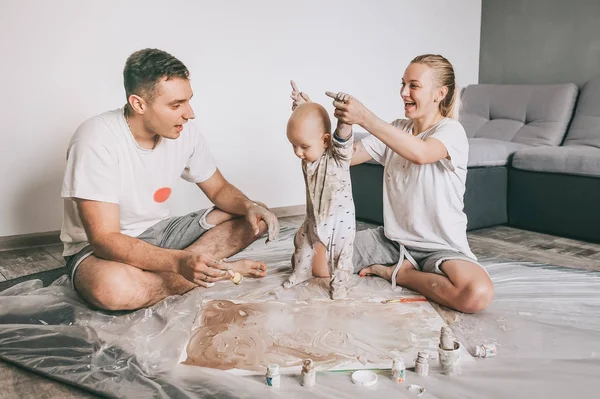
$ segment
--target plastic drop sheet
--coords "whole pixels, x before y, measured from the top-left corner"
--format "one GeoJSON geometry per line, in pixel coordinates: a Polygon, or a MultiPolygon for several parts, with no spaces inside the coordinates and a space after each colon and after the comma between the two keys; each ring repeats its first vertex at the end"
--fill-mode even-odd
{"type": "MultiPolygon", "coordinates": [[[[262,376],[241,376],[218,370],[178,365],[178,359],[190,336],[200,304],[205,300],[220,299],[258,301],[328,298],[327,284],[314,281],[286,291],[278,289],[289,273],[294,229],[285,228],[278,241],[265,246],[264,241],[255,243],[238,256],[264,260],[268,266],[268,276],[263,279],[245,279],[240,287],[224,281],[209,289],[196,289],[183,296],[170,297],[150,308],[132,312],[113,313],[90,310],[71,289],[67,277],[62,277],[46,288],[37,280],[24,282],[0,293],[0,358],[53,379],[109,397],[146,398],[184,398],[207,397],[231,398],[286,397],[344,398],[374,396],[381,398],[412,398],[417,396],[408,389],[409,384],[417,384],[426,389],[421,398],[570,398],[599,398],[600,384],[600,273],[535,264],[482,262],[495,283],[495,298],[489,308],[477,315],[466,315],[443,309],[438,309],[465,347],[472,352],[475,345],[493,343],[498,347],[497,357],[463,362],[462,374],[452,376],[442,375],[436,358],[430,360],[429,377],[421,377],[408,370],[403,385],[392,382],[388,371],[380,370],[377,384],[368,388],[352,384],[349,372],[318,372],[316,386],[309,388],[300,386],[300,375],[283,375],[280,388],[267,387],[262,376]]],[[[375,297],[397,297],[390,284],[379,278],[352,278],[350,295],[355,301],[375,297]]],[[[412,367],[414,359],[405,359],[406,367],[412,367]]]]}

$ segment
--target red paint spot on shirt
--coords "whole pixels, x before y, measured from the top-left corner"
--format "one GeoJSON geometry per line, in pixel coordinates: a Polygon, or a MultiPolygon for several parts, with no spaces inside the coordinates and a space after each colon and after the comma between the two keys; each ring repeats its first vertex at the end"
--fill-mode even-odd
{"type": "Polygon", "coordinates": [[[165,201],[170,197],[171,193],[171,188],[167,187],[165,187],[158,189],[154,194],[154,201],[161,203],[165,201]]]}

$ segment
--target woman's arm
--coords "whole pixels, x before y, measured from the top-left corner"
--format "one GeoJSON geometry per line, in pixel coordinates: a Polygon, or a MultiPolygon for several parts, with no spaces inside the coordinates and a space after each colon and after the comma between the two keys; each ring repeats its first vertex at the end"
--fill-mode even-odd
{"type": "Polygon", "coordinates": [[[353,144],[353,153],[350,165],[353,166],[369,161],[373,159],[371,155],[367,152],[362,143],[362,141],[358,141],[353,144]]]}
{"type": "MultiPolygon", "coordinates": [[[[440,141],[434,138],[430,138],[422,140],[384,121],[368,109],[361,103],[352,96],[344,102],[336,101],[332,102],[336,109],[334,115],[340,120],[345,123],[352,124],[357,124],[375,136],[393,151],[408,160],[416,164],[424,164],[433,163],[448,157],[448,152],[444,144],[440,141]]],[[[356,163],[353,156],[352,164],[357,164],[366,161],[358,154],[356,163]]],[[[326,92],[328,96],[335,98],[335,93],[326,92]]]]}
{"type": "Polygon", "coordinates": [[[420,139],[382,120],[373,113],[369,111],[370,115],[360,126],[378,138],[393,151],[408,160],[416,164],[426,164],[433,163],[448,157],[448,152],[444,144],[439,140],[434,138],[420,139]]]}

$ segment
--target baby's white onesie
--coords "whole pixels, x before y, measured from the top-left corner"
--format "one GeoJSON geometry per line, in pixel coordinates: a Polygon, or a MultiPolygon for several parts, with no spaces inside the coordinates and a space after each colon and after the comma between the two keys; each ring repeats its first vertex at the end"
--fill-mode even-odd
{"type": "Polygon", "coordinates": [[[351,157],[353,152],[353,134],[345,142],[334,134],[331,147],[327,149],[319,159],[311,163],[301,162],[306,186],[306,217],[296,234],[294,239],[295,251],[292,257],[292,274],[284,284],[284,288],[289,288],[312,277],[312,264],[314,253],[314,244],[320,242],[324,245],[331,279],[331,295],[333,299],[345,298],[347,291],[346,285],[353,271],[352,255],[355,232],[355,210],[352,195],[351,182],[349,170],[351,157]]]}

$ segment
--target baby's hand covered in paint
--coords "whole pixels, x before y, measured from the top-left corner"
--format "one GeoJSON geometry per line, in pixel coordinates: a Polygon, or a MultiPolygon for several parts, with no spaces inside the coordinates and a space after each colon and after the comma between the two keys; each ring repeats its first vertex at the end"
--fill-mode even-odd
{"type": "Polygon", "coordinates": [[[292,92],[290,96],[293,101],[292,107],[292,111],[294,110],[300,105],[304,104],[308,102],[312,102],[310,98],[306,93],[300,92],[297,86],[293,80],[291,80],[290,83],[292,87],[292,92]]]}
{"type": "Polygon", "coordinates": [[[262,221],[267,225],[268,231],[268,236],[267,243],[271,242],[277,239],[279,232],[280,228],[279,223],[277,217],[264,206],[262,206],[256,203],[252,203],[254,204],[249,208],[247,213],[246,218],[250,224],[253,231],[255,235],[258,235],[260,232],[259,222],[262,221]]]}

